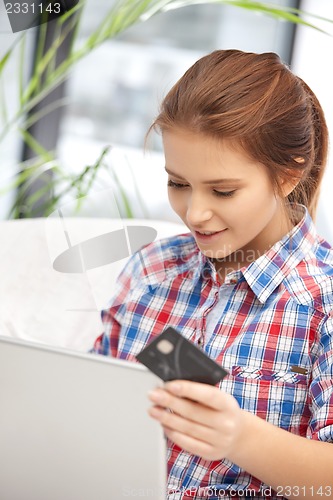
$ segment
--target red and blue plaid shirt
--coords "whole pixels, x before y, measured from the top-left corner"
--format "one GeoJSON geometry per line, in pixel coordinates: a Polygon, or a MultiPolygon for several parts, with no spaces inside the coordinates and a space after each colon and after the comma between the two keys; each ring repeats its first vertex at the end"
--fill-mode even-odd
{"type": "MultiPolygon", "coordinates": [[[[118,278],[114,297],[102,315],[105,331],[95,342],[93,352],[133,361],[138,353],[168,325],[174,327],[229,371],[229,375],[220,383],[220,388],[234,396],[242,408],[290,432],[312,439],[333,442],[333,251],[330,245],[317,235],[313,222],[305,208],[305,215],[298,225],[265,253],[246,267],[228,274],[223,286],[228,288],[227,300],[219,301],[220,284],[213,262],[199,250],[191,233],[167,238],[151,243],[133,255],[118,278]],[[206,332],[207,317],[214,310],[213,331],[206,332]]],[[[227,490],[239,490],[239,499],[256,490],[255,498],[269,497],[265,484],[228,460],[209,461],[185,452],[173,443],[168,442],[168,487],[170,500],[185,498],[229,498],[227,490]]],[[[271,498],[280,498],[273,492],[271,498]]]]}

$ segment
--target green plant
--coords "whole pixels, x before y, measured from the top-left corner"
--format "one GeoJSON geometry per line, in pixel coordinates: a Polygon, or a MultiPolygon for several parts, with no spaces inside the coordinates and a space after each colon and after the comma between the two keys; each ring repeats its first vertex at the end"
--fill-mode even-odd
{"type": "MultiPolygon", "coordinates": [[[[78,176],[69,176],[56,162],[55,152],[45,150],[28,132],[29,127],[56,107],[65,104],[61,101],[57,101],[46,107],[41,111],[33,113],[35,106],[39,103],[66,79],[71,68],[107,40],[116,36],[135,23],[144,22],[154,15],[173,9],[201,3],[211,3],[224,4],[265,14],[283,20],[308,26],[314,29],[321,29],[306,19],[323,20],[320,16],[303,12],[291,7],[279,7],[271,3],[245,0],[117,0],[97,28],[80,46],[76,43],[80,18],[85,4],[81,1],[76,7],[58,19],[54,38],[49,48],[45,49],[46,24],[42,25],[37,50],[37,56],[32,75],[26,83],[24,79],[26,72],[24,68],[25,41],[26,33],[23,32],[19,38],[0,60],[0,78],[4,78],[7,64],[17,49],[20,55],[19,92],[16,110],[10,117],[6,106],[6,101],[2,97],[2,124],[0,130],[0,144],[14,128],[20,133],[23,140],[36,155],[32,163],[20,166],[18,175],[12,183],[0,192],[4,192],[9,189],[19,189],[19,194],[11,210],[10,217],[23,216],[19,207],[24,203],[26,216],[34,216],[31,208],[35,201],[48,194],[43,207],[44,214],[49,214],[68,192],[80,197],[89,190],[94,182],[98,169],[104,165],[105,149],[93,166],[84,167],[78,176]],[[57,51],[70,35],[71,37],[71,49],[65,61],[58,65],[56,63],[57,51]],[[28,194],[32,182],[41,175],[47,176],[43,186],[32,194],[28,194]],[[56,191],[59,185],[64,186],[61,191],[56,191]],[[54,175],[47,175],[51,170],[54,175]]],[[[118,181],[119,189],[125,201],[126,194],[118,181]]],[[[127,216],[132,213],[126,201],[127,205],[127,216]]],[[[117,184],[117,177],[113,178],[117,184]]],[[[329,19],[324,20],[331,23],[329,19]]]]}

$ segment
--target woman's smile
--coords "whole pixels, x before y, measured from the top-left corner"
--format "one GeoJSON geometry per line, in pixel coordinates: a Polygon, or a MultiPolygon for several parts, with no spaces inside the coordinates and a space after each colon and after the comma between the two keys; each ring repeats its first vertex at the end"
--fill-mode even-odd
{"type": "Polygon", "coordinates": [[[227,228],[223,229],[223,230],[215,232],[211,232],[205,231],[201,232],[194,230],[194,232],[193,233],[196,239],[197,240],[203,243],[209,243],[214,242],[224,234],[227,230],[227,228]]]}

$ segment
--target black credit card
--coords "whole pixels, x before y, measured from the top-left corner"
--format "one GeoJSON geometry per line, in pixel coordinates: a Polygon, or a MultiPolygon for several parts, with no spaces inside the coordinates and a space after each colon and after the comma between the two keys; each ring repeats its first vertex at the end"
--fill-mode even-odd
{"type": "Polygon", "coordinates": [[[184,337],[176,330],[172,327],[168,327],[156,338],[147,345],[136,357],[136,358],[164,381],[169,381],[177,379],[183,379],[212,385],[216,385],[220,381],[229,373],[210,358],[202,351],[184,337]]]}

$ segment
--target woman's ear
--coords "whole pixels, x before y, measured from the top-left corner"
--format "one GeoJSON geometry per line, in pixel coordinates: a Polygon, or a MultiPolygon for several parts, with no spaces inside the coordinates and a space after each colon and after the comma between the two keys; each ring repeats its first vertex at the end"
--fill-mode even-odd
{"type": "Polygon", "coordinates": [[[282,179],[280,186],[282,191],[283,197],[286,198],[296,187],[300,181],[301,179],[301,175],[300,177],[287,179],[282,179]]]}
{"type": "MultiPolygon", "coordinates": [[[[288,172],[290,172],[290,176],[286,177],[281,180],[281,186],[282,192],[284,197],[286,197],[294,190],[301,180],[303,176],[304,172],[302,169],[302,171],[295,169],[293,169],[288,172]]],[[[293,161],[297,162],[299,164],[304,164],[305,162],[304,158],[302,157],[293,157],[293,161]]]]}

